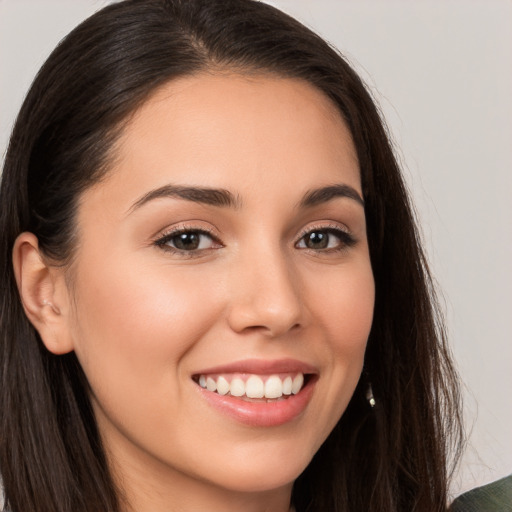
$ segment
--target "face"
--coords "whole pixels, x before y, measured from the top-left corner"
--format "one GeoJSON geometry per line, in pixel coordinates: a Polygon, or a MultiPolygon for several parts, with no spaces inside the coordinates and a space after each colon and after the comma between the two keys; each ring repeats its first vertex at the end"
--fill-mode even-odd
{"type": "Polygon", "coordinates": [[[106,179],[83,194],[78,211],[79,246],[72,270],[73,285],[70,291],[74,314],[68,323],[74,349],[90,383],[95,414],[113,466],[125,482],[137,474],[150,482],[179,482],[180,489],[192,489],[194,485],[238,492],[262,492],[289,487],[311,459],[343,413],[359,379],[373,312],[374,286],[368,251],[358,163],[350,133],[330,100],[308,84],[296,80],[261,77],[199,75],[177,80],[160,89],[130,120],[116,150],[117,159],[106,179]]]}

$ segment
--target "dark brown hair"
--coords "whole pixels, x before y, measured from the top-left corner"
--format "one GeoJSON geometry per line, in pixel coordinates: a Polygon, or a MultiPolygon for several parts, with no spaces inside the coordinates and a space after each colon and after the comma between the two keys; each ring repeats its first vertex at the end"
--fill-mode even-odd
{"type": "Polygon", "coordinates": [[[458,389],[427,265],[421,248],[409,200],[385,127],[365,86],[340,54],[307,28],[271,6],[251,0],[126,0],[106,7],[81,24],[61,42],[38,73],[16,121],[6,157],[0,192],[0,274],[2,278],[0,304],[0,468],[5,489],[6,505],[13,512],[119,512],[119,495],[110,474],[87,393],[87,381],[73,353],[57,357],[47,351],[23,311],[12,270],[11,253],[15,238],[23,231],[34,232],[45,255],[65,263],[72,258],[75,245],[74,221],[79,195],[108,172],[113,146],[126,120],[156,88],[173,79],[207,70],[229,69],[242,73],[266,73],[305,80],[325,93],[339,109],[351,132],[359,158],[372,266],[376,285],[375,314],[366,352],[364,374],[343,417],[295,484],[292,498],[298,512],[392,512],[431,512],[445,510],[449,477],[449,454],[460,448],[461,432],[458,389]],[[378,405],[372,410],[364,399],[369,379],[378,405]]]}

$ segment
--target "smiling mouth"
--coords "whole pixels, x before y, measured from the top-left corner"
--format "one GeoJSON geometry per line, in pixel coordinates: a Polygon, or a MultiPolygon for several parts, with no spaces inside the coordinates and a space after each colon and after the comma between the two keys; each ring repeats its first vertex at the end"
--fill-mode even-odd
{"type": "Polygon", "coordinates": [[[241,400],[253,402],[277,402],[286,400],[292,396],[298,394],[308,383],[312,375],[299,372],[293,373],[282,373],[266,375],[261,375],[245,373],[215,374],[207,374],[194,375],[193,380],[202,388],[213,393],[224,396],[230,396],[241,400]]]}

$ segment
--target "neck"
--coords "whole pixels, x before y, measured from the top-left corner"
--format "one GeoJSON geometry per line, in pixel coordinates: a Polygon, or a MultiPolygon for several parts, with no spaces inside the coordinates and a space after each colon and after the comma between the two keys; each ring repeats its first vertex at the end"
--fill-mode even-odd
{"type": "Polygon", "coordinates": [[[177,493],[172,490],[161,490],[157,492],[148,487],[140,488],[135,492],[125,491],[126,503],[122,508],[123,512],[196,512],[201,509],[210,512],[259,512],[293,512],[294,508],[290,508],[290,493],[289,489],[284,489],[255,493],[245,493],[214,489],[210,486],[203,486],[195,492],[190,489],[185,496],[183,492],[177,493]]]}
{"type": "Polygon", "coordinates": [[[275,489],[259,491],[244,491],[228,489],[210,482],[192,479],[176,470],[171,472],[161,467],[149,472],[146,466],[144,471],[140,471],[138,466],[132,466],[128,464],[118,464],[118,468],[122,467],[122,474],[114,469],[114,476],[123,497],[121,508],[122,512],[196,512],[201,509],[210,512],[253,512],[294,512],[290,508],[292,483],[275,489]]]}

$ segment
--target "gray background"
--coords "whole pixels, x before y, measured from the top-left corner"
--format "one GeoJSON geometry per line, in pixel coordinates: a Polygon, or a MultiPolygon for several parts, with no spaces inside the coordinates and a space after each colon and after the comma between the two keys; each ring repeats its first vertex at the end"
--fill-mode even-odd
{"type": "MultiPolygon", "coordinates": [[[[511,201],[512,181],[512,2],[508,0],[437,0],[427,1],[387,0],[268,0],[313,28],[340,49],[363,76],[383,111],[397,145],[408,183],[414,197],[432,267],[443,293],[451,343],[465,384],[467,428],[470,443],[453,487],[454,494],[512,472],[512,409],[509,402],[512,389],[512,211],[511,201]]],[[[40,65],[59,40],[82,19],[108,2],[101,0],[0,0],[0,153],[2,160],[13,120],[30,83],[40,65]]]]}

